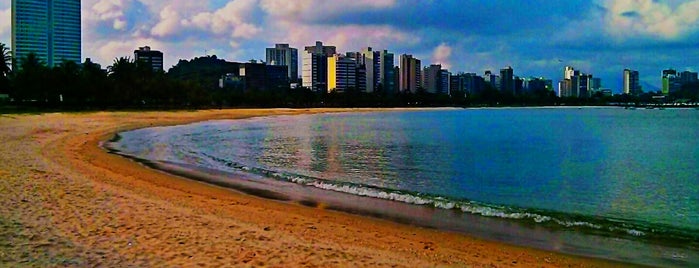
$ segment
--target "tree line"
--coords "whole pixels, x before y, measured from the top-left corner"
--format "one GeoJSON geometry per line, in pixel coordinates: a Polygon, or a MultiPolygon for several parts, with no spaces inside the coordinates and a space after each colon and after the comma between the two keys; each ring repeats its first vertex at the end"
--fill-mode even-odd
{"type": "MultiPolygon", "coordinates": [[[[167,72],[153,70],[149,64],[135,61],[127,57],[116,58],[106,69],[88,59],[81,64],[70,61],[63,62],[54,67],[49,67],[36,54],[30,54],[23,58],[14,59],[6,46],[0,42],[2,55],[0,65],[0,94],[8,95],[11,105],[60,109],[184,109],[238,107],[402,107],[457,106],[461,107],[480,106],[584,105],[604,105],[610,103],[637,103],[654,100],[651,93],[639,96],[618,95],[610,97],[597,94],[589,98],[558,98],[551,90],[539,90],[515,95],[502,92],[489,85],[479,92],[465,92],[453,91],[449,94],[430,94],[421,89],[416,93],[403,93],[391,94],[381,91],[366,93],[351,89],[341,93],[315,92],[303,87],[294,88],[243,90],[236,88],[219,88],[218,79],[238,66],[212,56],[201,57],[190,60],[181,60],[167,72]],[[17,70],[13,71],[10,67],[12,60],[17,60],[17,70]]],[[[697,101],[699,85],[691,85],[682,89],[675,97],[697,101]]]]}

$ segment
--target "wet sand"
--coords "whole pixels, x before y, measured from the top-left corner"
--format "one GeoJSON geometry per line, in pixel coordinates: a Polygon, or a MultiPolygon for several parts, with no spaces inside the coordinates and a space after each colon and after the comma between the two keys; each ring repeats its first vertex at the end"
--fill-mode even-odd
{"type": "Polygon", "coordinates": [[[306,110],[266,109],[262,110],[214,110],[190,112],[116,112],[28,115],[2,115],[0,119],[0,263],[12,266],[92,266],[147,267],[214,266],[326,267],[331,266],[364,267],[387,266],[412,267],[596,267],[619,266],[618,263],[579,257],[493,242],[458,234],[324,209],[322,205],[299,204],[267,199],[157,171],[129,159],[108,153],[98,145],[119,131],[149,126],[179,124],[212,119],[231,119],[266,115],[351,111],[322,109],[306,110]]]}

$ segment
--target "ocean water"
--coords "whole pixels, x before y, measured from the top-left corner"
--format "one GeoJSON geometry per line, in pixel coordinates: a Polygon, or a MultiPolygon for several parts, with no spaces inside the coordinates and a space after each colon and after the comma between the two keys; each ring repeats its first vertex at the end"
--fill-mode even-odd
{"type": "Polygon", "coordinates": [[[180,164],[225,172],[249,173],[263,180],[281,181],[324,190],[381,199],[496,219],[544,229],[563,230],[650,245],[661,245],[682,250],[670,250],[664,255],[670,262],[640,262],[645,264],[680,265],[692,264],[699,247],[699,111],[691,109],[629,110],[618,108],[515,108],[509,109],[456,109],[286,116],[204,122],[186,125],[143,129],[120,133],[121,139],[111,146],[118,151],[140,159],[180,164]]]}

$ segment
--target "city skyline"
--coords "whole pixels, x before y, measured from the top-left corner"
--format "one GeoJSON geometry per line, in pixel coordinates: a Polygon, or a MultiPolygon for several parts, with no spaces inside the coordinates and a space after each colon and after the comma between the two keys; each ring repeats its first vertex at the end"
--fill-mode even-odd
{"type": "MultiPolygon", "coordinates": [[[[459,1],[354,1],[350,2],[298,1],[290,5],[285,1],[261,0],[210,1],[205,3],[186,1],[140,1],[134,0],[114,1],[82,0],[83,22],[83,58],[89,57],[98,62],[109,64],[117,57],[130,55],[134,48],[147,45],[165,53],[165,70],[179,60],[214,54],[231,61],[243,61],[265,58],[265,48],[277,43],[289,43],[292,47],[301,48],[319,40],[338,47],[338,51],[358,51],[367,46],[391,51],[397,55],[410,54],[423,61],[423,65],[439,64],[453,72],[473,72],[482,74],[484,70],[497,71],[510,65],[520,77],[542,76],[555,80],[560,79],[564,66],[569,65],[602,78],[603,86],[621,93],[623,69],[638,70],[643,90],[659,90],[661,85],[661,71],[667,69],[696,71],[699,50],[693,42],[699,34],[697,7],[699,1],[620,1],[566,2],[532,1],[466,3],[459,1]]],[[[0,42],[10,45],[10,1],[0,3],[0,42]]]]}

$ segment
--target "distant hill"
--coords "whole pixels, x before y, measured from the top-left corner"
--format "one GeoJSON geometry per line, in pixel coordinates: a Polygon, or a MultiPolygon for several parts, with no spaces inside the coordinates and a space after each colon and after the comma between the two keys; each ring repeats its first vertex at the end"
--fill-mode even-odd
{"type": "Polygon", "coordinates": [[[661,88],[658,86],[654,84],[649,83],[644,81],[640,81],[640,83],[643,89],[643,92],[654,92],[661,91],[661,88]]]}
{"type": "Polygon", "coordinates": [[[167,75],[172,78],[180,80],[189,81],[197,83],[204,88],[213,88],[217,87],[219,78],[224,75],[230,73],[237,75],[239,72],[240,63],[228,62],[213,55],[211,56],[198,57],[191,60],[180,60],[176,65],[169,69],[167,75]]]}

